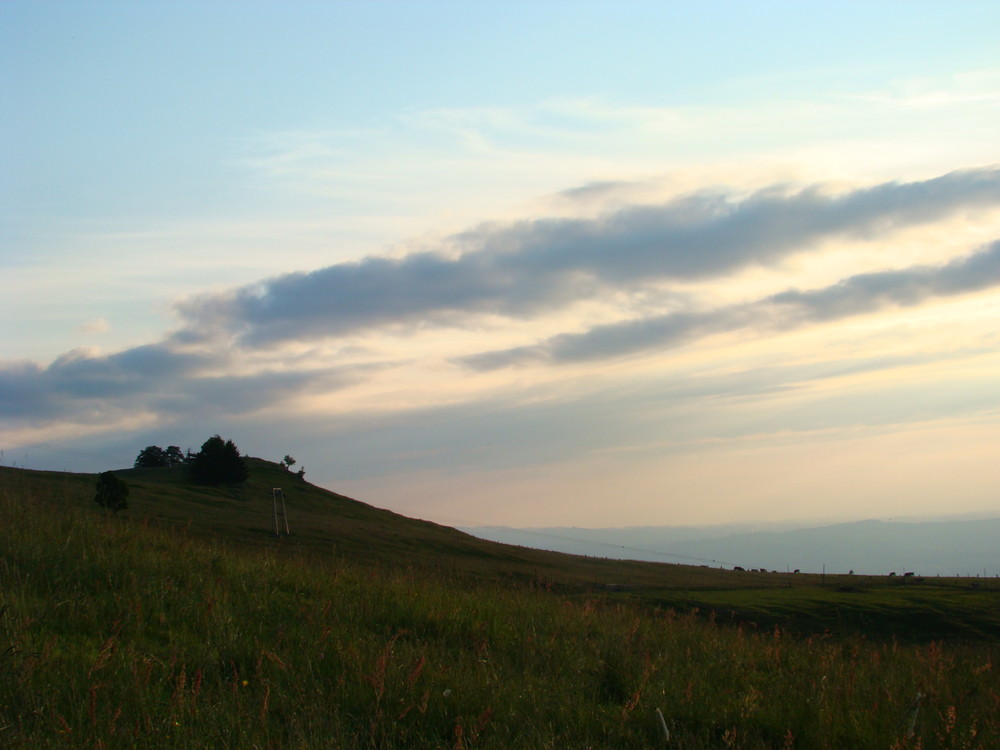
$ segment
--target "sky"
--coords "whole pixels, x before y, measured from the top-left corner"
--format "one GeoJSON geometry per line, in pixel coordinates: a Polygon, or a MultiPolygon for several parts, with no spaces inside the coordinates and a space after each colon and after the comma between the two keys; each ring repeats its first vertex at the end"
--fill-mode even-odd
{"type": "Polygon", "coordinates": [[[1000,515],[1000,159],[1000,5],[993,2],[316,2],[42,2],[0,2],[0,464],[91,472],[128,467],[145,445],[197,447],[214,433],[233,440],[245,454],[277,460],[290,453],[312,482],[395,512],[452,525],[599,527],[1000,515]]]}

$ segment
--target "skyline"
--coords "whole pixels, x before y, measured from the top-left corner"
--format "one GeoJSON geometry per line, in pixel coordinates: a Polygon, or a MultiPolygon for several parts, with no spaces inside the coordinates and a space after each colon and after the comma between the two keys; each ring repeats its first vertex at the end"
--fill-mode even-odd
{"type": "Polygon", "coordinates": [[[503,9],[473,4],[267,4],[42,3],[0,6],[0,82],[11,105],[0,117],[2,313],[8,324],[0,354],[0,446],[5,464],[85,471],[126,468],[146,444],[197,446],[218,432],[252,456],[296,456],[308,480],[380,507],[452,525],[611,526],[838,520],[1000,513],[995,445],[1000,434],[1000,146],[1000,60],[989,32],[1000,11],[988,3],[744,4],[583,3],[570,19],[558,3],[515,4],[503,9]]]}

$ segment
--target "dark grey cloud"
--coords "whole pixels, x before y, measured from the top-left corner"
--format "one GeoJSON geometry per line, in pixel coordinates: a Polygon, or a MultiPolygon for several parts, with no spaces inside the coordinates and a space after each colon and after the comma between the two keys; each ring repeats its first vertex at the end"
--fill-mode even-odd
{"type": "Polygon", "coordinates": [[[212,362],[213,358],[204,355],[173,351],[162,344],[150,344],[129,349],[106,356],[92,356],[78,352],[71,352],[56,359],[40,376],[44,380],[48,380],[56,390],[69,397],[116,397],[148,390],[151,384],[166,382],[179,378],[212,362]]]}
{"type": "Polygon", "coordinates": [[[800,317],[806,321],[824,321],[870,312],[890,306],[913,306],[933,297],[943,297],[980,291],[1000,284],[1000,241],[996,241],[973,254],[938,267],[920,266],[899,270],[857,275],[820,290],[783,292],[766,299],[764,303],[786,308],[795,317],[800,317]]]}
{"type": "Polygon", "coordinates": [[[0,418],[37,422],[52,420],[100,423],[131,413],[155,413],[167,418],[183,418],[191,415],[252,413],[277,403],[286,397],[316,391],[328,392],[355,382],[377,365],[308,370],[260,372],[244,375],[209,375],[229,361],[227,353],[209,354],[178,351],[163,343],[136,347],[109,355],[94,355],[79,351],[70,352],[58,358],[46,367],[30,362],[0,363],[0,418]]]}
{"type": "Polygon", "coordinates": [[[660,205],[627,207],[596,218],[549,218],[498,225],[484,225],[447,239],[450,254],[421,252],[398,259],[376,258],[335,265],[308,273],[289,274],[226,293],[193,298],[177,306],[185,325],[176,336],[194,339],[216,331],[248,345],[345,335],[372,328],[467,324],[468,317],[485,313],[521,318],[614,290],[635,291],[651,283],[718,278],[753,265],[770,266],[793,254],[809,250],[816,241],[834,237],[878,238],[898,229],[937,221],[956,212],[1000,206],[1000,168],[958,171],[927,181],[885,184],[834,195],[821,185],[795,191],[779,186],[746,196],[720,191],[695,194],[660,205]]]}
{"type": "Polygon", "coordinates": [[[65,353],[46,367],[32,362],[16,362],[0,364],[0,417],[47,419],[82,411],[98,417],[103,409],[98,403],[106,400],[123,401],[142,394],[156,393],[161,384],[182,378],[208,362],[205,356],[171,351],[163,343],[136,347],[111,355],[97,356],[78,350],[65,353]]]}
{"type": "Polygon", "coordinates": [[[782,292],[751,303],[698,312],[680,312],[600,326],[583,333],[558,335],[538,344],[477,354],[459,360],[463,365],[482,371],[536,363],[562,363],[611,358],[657,349],[669,349],[690,340],[720,332],[750,329],[769,331],[786,330],[809,323],[825,322],[877,311],[891,306],[904,307],[917,305],[929,299],[976,292],[1000,285],[1000,240],[975,253],[942,266],[916,266],[908,269],[856,275],[831,286],[815,290],[782,292]]]}

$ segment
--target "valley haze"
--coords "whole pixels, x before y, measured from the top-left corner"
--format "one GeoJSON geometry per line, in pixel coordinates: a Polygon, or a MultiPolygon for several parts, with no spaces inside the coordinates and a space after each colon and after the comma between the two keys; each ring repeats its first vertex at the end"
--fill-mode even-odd
{"type": "Polygon", "coordinates": [[[976,578],[997,578],[1000,574],[1000,561],[995,540],[1000,539],[1000,518],[986,518],[911,522],[871,520],[801,528],[791,524],[736,524],[696,527],[544,528],[468,527],[460,529],[482,539],[527,547],[609,559],[636,560],[731,568],[760,569],[776,572],[828,573],[882,576],[910,572],[920,576],[966,576],[976,578]]]}

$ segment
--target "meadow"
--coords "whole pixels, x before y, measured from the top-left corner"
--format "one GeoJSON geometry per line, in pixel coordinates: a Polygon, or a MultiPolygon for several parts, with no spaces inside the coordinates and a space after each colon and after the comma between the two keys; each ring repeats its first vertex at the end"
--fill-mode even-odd
{"type": "Polygon", "coordinates": [[[270,504],[247,498],[279,479],[279,468],[260,461],[246,488],[190,491],[175,475],[122,472],[135,491],[123,516],[108,515],[92,503],[94,476],[0,470],[0,746],[17,748],[798,748],[1000,748],[1000,685],[992,661],[997,656],[996,593],[956,581],[847,589],[843,584],[673,566],[589,560],[481,543],[451,530],[389,514],[315,488],[303,491],[294,518],[303,529],[286,539],[274,539],[270,504]],[[860,601],[861,616],[840,617],[837,601],[860,601]],[[916,624],[895,638],[892,622],[912,622],[916,624]],[[943,623],[919,615],[937,610],[943,623]]]}

